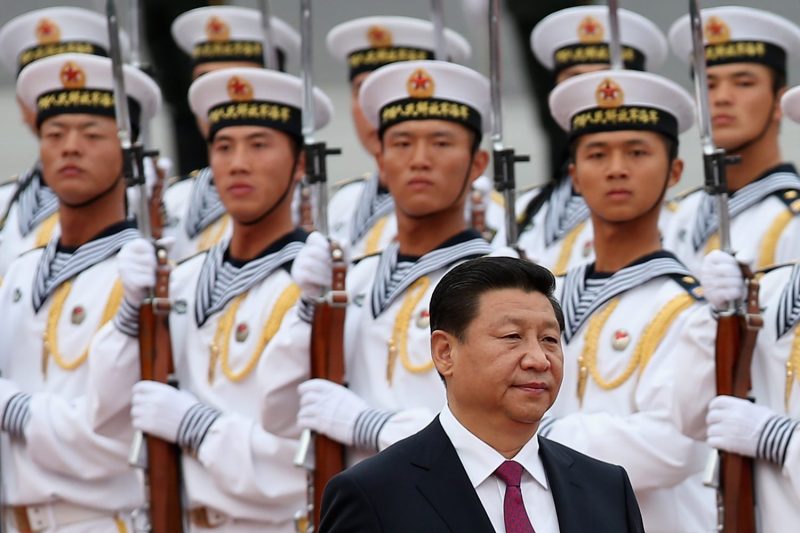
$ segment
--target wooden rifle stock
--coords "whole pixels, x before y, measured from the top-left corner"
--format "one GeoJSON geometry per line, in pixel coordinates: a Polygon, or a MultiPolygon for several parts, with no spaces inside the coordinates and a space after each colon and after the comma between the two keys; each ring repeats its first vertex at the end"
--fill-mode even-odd
{"type": "MultiPolygon", "coordinates": [[[[183,529],[183,516],[181,502],[180,450],[177,445],[149,435],[145,436],[147,455],[147,483],[149,516],[152,533],[181,533],[183,529]]],[[[174,370],[169,329],[169,276],[170,270],[165,249],[159,248],[157,252],[158,262],[154,299],[142,305],[140,312],[140,363],[141,379],[167,383],[171,383],[174,370]]]]}
{"type": "MultiPolygon", "coordinates": [[[[750,388],[750,375],[753,352],[758,331],[763,324],[758,301],[759,286],[749,269],[742,265],[742,271],[747,283],[747,297],[745,313],[719,317],[715,349],[716,359],[716,380],[717,394],[733,396],[739,398],[747,398],[750,388]]],[[[727,533],[755,533],[755,507],[753,477],[753,459],[732,453],[720,452],[719,475],[719,487],[722,509],[722,532],[727,533]]]]}
{"type": "MultiPolygon", "coordinates": [[[[345,291],[346,266],[341,248],[334,242],[331,246],[331,253],[333,260],[333,277],[329,299],[316,305],[312,325],[311,350],[311,378],[323,378],[338,384],[344,384],[344,327],[347,298],[345,291]]],[[[313,516],[314,532],[319,530],[321,504],[323,491],[328,481],[345,468],[345,446],[322,435],[314,434],[313,516]]]]}

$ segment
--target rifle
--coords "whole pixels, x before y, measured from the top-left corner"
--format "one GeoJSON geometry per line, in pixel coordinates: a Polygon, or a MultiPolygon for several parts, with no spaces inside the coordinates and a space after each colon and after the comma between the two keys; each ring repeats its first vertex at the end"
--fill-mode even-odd
{"type": "MultiPolygon", "coordinates": [[[[144,174],[144,157],[157,157],[157,152],[146,152],[141,142],[132,140],[131,127],[119,40],[119,28],[116,9],[114,0],[107,0],[106,7],[112,65],[115,112],[119,138],[123,154],[123,173],[129,185],[138,187],[138,219],[141,233],[145,238],[152,239],[149,205],[144,174]]],[[[168,323],[170,307],[168,295],[170,269],[165,248],[156,246],[157,263],[156,284],[153,295],[140,308],[140,363],[141,379],[172,383],[174,374],[168,323]]],[[[146,440],[147,455],[146,486],[151,529],[155,533],[179,533],[183,531],[180,485],[180,452],[177,445],[149,436],[146,440]]],[[[141,443],[142,437],[138,436],[134,444],[141,443]]],[[[138,459],[140,450],[133,450],[138,459]]]]}
{"type": "Polygon", "coordinates": [[[608,0],[609,16],[609,46],[610,66],[612,70],[620,70],[624,69],[624,62],[622,56],[622,50],[619,23],[618,10],[618,0],[608,0]]]}
{"type": "MultiPolygon", "coordinates": [[[[321,300],[316,303],[312,323],[310,353],[310,377],[326,379],[338,384],[344,384],[344,323],[347,300],[345,287],[346,265],[342,249],[337,242],[331,242],[332,274],[331,288],[321,300]]],[[[306,168],[306,178],[309,185],[315,187],[317,204],[315,225],[321,233],[328,235],[326,159],[328,155],[340,154],[342,150],[327,148],[325,142],[315,142],[315,111],[312,75],[312,47],[311,0],[301,0],[301,49],[303,92],[302,127],[306,168]]],[[[294,463],[306,467],[308,475],[308,505],[305,510],[298,513],[296,524],[299,531],[317,531],[319,527],[322,492],[329,479],[345,468],[343,445],[324,436],[304,431],[294,463]],[[314,461],[311,467],[309,459],[312,453],[314,461]]]]}
{"type": "MultiPolygon", "coordinates": [[[[745,302],[733,302],[719,315],[715,348],[716,374],[716,394],[747,398],[750,388],[750,375],[752,356],[757,334],[763,323],[758,302],[758,283],[745,265],[740,265],[747,284],[747,297],[745,302]]],[[[717,197],[718,204],[720,241],[722,250],[732,254],[730,236],[730,220],[726,174],[726,166],[738,162],[738,158],[729,156],[714,144],[710,116],[705,53],[701,16],[697,0],[689,0],[689,13],[692,32],[695,95],[698,108],[698,124],[703,152],[705,182],[704,187],[706,192],[717,197]]],[[[755,533],[753,477],[753,459],[726,452],[713,454],[707,472],[706,485],[717,487],[718,527],[725,533],[755,533]]]]}
{"type": "Polygon", "coordinates": [[[265,68],[278,71],[279,67],[273,39],[273,35],[271,29],[270,7],[269,0],[260,0],[259,4],[261,13],[262,30],[264,38],[264,42],[262,48],[265,68]]]}
{"type": "Polygon", "coordinates": [[[530,157],[526,155],[516,155],[513,148],[505,148],[503,142],[501,73],[500,32],[500,0],[491,0],[489,6],[490,79],[492,110],[492,127],[493,165],[495,189],[503,195],[505,206],[505,224],[507,245],[515,249],[522,255],[521,251],[518,246],[518,236],[519,230],[516,220],[515,212],[516,200],[516,187],[514,167],[517,162],[525,162],[530,161],[530,157]]]}

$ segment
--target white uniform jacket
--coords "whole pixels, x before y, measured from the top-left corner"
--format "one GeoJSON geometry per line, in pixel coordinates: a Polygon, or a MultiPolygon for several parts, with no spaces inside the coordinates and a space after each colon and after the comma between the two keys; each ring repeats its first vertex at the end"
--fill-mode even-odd
{"type": "Polygon", "coordinates": [[[658,252],[644,257],[610,276],[594,273],[593,264],[574,267],[558,282],[566,323],[564,334],[564,380],[559,396],[541,428],[545,436],[601,460],[622,465],[627,471],[639,503],[647,532],[678,533],[711,531],[715,523],[714,492],[702,486],[699,476],[709,452],[705,444],[684,436],[673,417],[677,403],[675,383],[686,370],[678,366],[677,351],[713,351],[713,340],[706,346],[696,344],[695,337],[714,325],[700,296],[696,281],[670,253],[658,252]]]}
{"type": "MultiPolygon", "coordinates": [[[[755,261],[755,266],[759,269],[800,258],[800,198],[800,178],[792,164],[782,164],[768,171],[761,177],[731,195],[729,201],[732,249],[755,261]]],[[[716,199],[699,189],[670,204],[674,212],[664,234],[664,248],[673,252],[692,272],[699,273],[703,258],[709,251],[719,248],[717,204],[716,199]]]]}
{"type": "Polygon", "coordinates": [[[111,227],[73,252],[71,257],[54,276],[48,275],[56,249],[56,238],[45,247],[27,252],[13,262],[0,290],[0,307],[3,317],[0,323],[0,365],[3,377],[12,381],[20,389],[15,401],[17,414],[27,411],[29,418],[17,434],[2,432],[2,491],[5,505],[35,505],[62,502],[110,512],[129,511],[143,504],[144,496],[136,471],[128,465],[129,444],[133,434],[127,416],[119,416],[119,407],[115,401],[118,383],[106,380],[104,369],[110,360],[102,353],[89,353],[90,344],[103,323],[111,320],[122,299],[122,289],[118,282],[116,255],[121,245],[139,234],[129,223],[121,223],[111,227]]]}
{"type": "MultiPolygon", "coordinates": [[[[188,453],[182,455],[184,483],[189,509],[204,507],[225,516],[224,531],[294,532],[293,515],[306,504],[306,472],[292,464],[300,432],[296,425],[299,402],[295,388],[308,376],[308,360],[290,356],[295,347],[281,341],[287,339],[276,334],[299,295],[299,288],[292,282],[288,269],[307,235],[298,230],[280,239],[256,259],[240,265],[238,272],[225,287],[215,284],[226,261],[227,240],[179,264],[171,274],[169,295],[174,305],[170,315],[170,330],[175,368],[179,388],[189,391],[201,402],[221,413],[210,427],[195,456],[188,453]],[[271,407],[263,416],[268,432],[261,425],[263,404],[271,407]],[[216,299],[210,298],[213,291],[220,296],[216,299]]],[[[95,346],[115,359],[116,373],[129,376],[124,390],[130,390],[139,375],[138,338],[122,332],[118,323],[105,327],[95,346]]]]}

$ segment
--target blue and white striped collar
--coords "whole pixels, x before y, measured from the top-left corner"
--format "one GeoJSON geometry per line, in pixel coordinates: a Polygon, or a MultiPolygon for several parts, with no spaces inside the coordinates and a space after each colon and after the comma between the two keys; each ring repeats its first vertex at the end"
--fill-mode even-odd
{"type": "Polygon", "coordinates": [[[355,243],[359,241],[380,219],[391,214],[394,210],[394,201],[390,193],[381,188],[379,176],[376,171],[365,181],[363,191],[358,200],[358,204],[354,213],[351,229],[350,242],[355,243]]]}
{"type": "Polygon", "coordinates": [[[139,233],[132,221],[124,221],[113,225],[105,229],[98,235],[69,253],[69,258],[57,274],[51,277],[51,266],[56,254],[59,250],[58,243],[58,236],[51,239],[40,258],[34,276],[34,282],[32,294],[32,303],[36,313],[58,286],[97,264],[117,254],[121,247],[126,243],[138,237],[139,233]]]}
{"type": "Polygon", "coordinates": [[[299,228],[272,243],[257,257],[244,263],[234,264],[227,256],[229,244],[227,240],[209,249],[201,269],[196,291],[195,314],[196,323],[200,328],[210,316],[222,310],[233,298],[248,291],[271,275],[276,270],[292,262],[303,247],[308,234],[299,228]],[[221,287],[221,296],[212,303],[212,296],[220,281],[219,274],[225,262],[235,265],[236,273],[225,287],[221,287]]]}
{"type": "Polygon", "coordinates": [[[213,174],[210,167],[205,167],[199,171],[194,180],[191,192],[190,201],[186,217],[185,227],[188,237],[194,238],[226,213],[215,185],[213,174]]]}
{"type": "Polygon", "coordinates": [[[457,262],[490,254],[493,249],[475,230],[470,229],[464,231],[449,239],[433,250],[414,260],[408,258],[403,261],[414,263],[404,271],[402,279],[397,282],[389,292],[387,287],[392,279],[392,275],[400,260],[399,251],[399,244],[396,240],[388,246],[381,254],[372,291],[372,311],[373,317],[377,317],[390,306],[393,301],[418,279],[423,276],[451,265],[457,262]]]}
{"type": "Polygon", "coordinates": [[[590,316],[606,303],[615,297],[657,278],[670,275],[691,276],[687,268],[670,252],[661,251],[644,256],[609,276],[588,305],[580,307],[581,297],[585,289],[587,277],[593,272],[594,263],[579,265],[569,270],[565,276],[561,300],[565,318],[565,327],[564,336],[566,343],[570,341],[590,316]]]}
{"type": "MultiPolygon", "coordinates": [[[[754,206],[775,193],[789,189],[800,190],[800,177],[792,164],[781,164],[765,172],[762,176],[733,193],[729,199],[729,210],[731,219],[754,206]]],[[[699,191],[703,195],[696,215],[692,236],[692,243],[695,251],[700,250],[708,240],[718,229],[717,201],[716,197],[699,191]]]]}

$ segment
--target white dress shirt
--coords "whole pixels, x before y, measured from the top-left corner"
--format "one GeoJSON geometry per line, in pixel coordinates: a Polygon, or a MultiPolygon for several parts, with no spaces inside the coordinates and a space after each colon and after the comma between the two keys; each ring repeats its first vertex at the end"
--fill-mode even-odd
{"type": "MultiPolygon", "coordinates": [[[[495,530],[500,533],[506,533],[503,510],[506,485],[492,473],[506,460],[500,453],[474,435],[457,420],[446,404],[440,415],[440,422],[446,434],[451,441],[482,504],[495,530]]],[[[537,533],[556,533],[560,531],[553,497],[549,488],[543,465],[539,456],[539,439],[534,435],[512,460],[521,464],[524,468],[520,485],[524,505],[531,523],[537,533]]]]}

